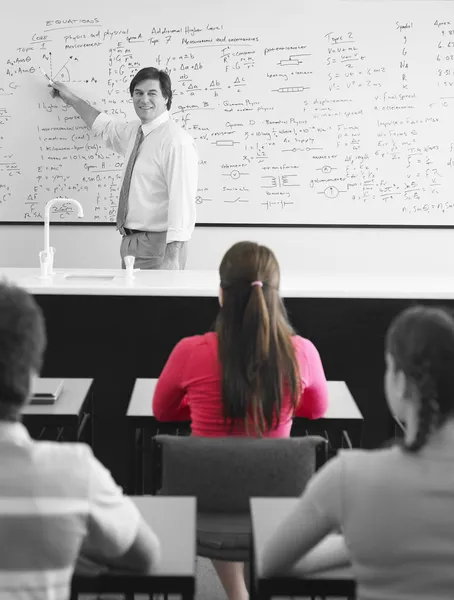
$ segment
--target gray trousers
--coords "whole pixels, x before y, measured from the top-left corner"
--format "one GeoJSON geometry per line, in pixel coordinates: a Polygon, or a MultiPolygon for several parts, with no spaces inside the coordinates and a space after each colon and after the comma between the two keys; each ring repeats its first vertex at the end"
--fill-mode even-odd
{"type": "MultiPolygon", "coordinates": [[[[166,248],[166,242],[167,232],[141,232],[123,236],[120,247],[121,263],[121,268],[125,269],[124,257],[129,255],[135,257],[134,268],[146,270],[159,270],[164,260],[166,248]]],[[[187,259],[187,249],[188,243],[184,242],[180,250],[178,260],[178,270],[185,270],[187,259]]]]}

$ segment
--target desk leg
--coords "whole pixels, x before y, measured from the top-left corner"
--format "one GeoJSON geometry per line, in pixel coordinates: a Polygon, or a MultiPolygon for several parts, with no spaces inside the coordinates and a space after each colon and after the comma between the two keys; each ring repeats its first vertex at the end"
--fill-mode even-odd
{"type": "Polygon", "coordinates": [[[79,425],[77,424],[76,426],[72,426],[63,428],[62,429],[61,433],[65,441],[76,442],[79,440],[79,425]]]}
{"type": "Polygon", "coordinates": [[[141,472],[140,467],[141,459],[140,455],[142,451],[141,446],[141,429],[134,424],[128,424],[128,449],[129,453],[128,468],[128,476],[129,480],[128,485],[128,495],[140,495],[141,472]]]}
{"type": "Polygon", "coordinates": [[[249,596],[250,600],[258,600],[259,598],[257,587],[257,583],[255,579],[255,571],[254,562],[255,558],[254,551],[254,543],[251,538],[251,546],[249,560],[249,596]]]}
{"type": "Polygon", "coordinates": [[[353,448],[361,448],[362,428],[362,423],[361,425],[355,426],[348,428],[347,429],[353,448]]]}
{"type": "Polygon", "coordinates": [[[79,414],[79,421],[76,430],[76,436],[75,440],[71,439],[71,441],[81,441],[86,442],[93,450],[94,446],[94,428],[93,424],[94,416],[94,407],[93,392],[90,390],[84,403],[81,410],[81,417],[79,414]]]}
{"type": "Polygon", "coordinates": [[[89,399],[89,410],[88,433],[88,439],[92,449],[94,450],[94,445],[95,441],[94,436],[94,430],[95,408],[95,401],[94,397],[93,386],[90,390],[89,399]]]}
{"type": "Polygon", "coordinates": [[[88,413],[84,413],[82,418],[80,422],[77,427],[76,434],[76,441],[84,441],[89,444],[91,443],[90,425],[91,421],[91,415],[88,413]]]}
{"type": "Polygon", "coordinates": [[[152,467],[153,463],[152,448],[152,443],[153,431],[147,428],[142,428],[142,494],[147,495],[152,494],[153,486],[153,476],[152,467]]]}

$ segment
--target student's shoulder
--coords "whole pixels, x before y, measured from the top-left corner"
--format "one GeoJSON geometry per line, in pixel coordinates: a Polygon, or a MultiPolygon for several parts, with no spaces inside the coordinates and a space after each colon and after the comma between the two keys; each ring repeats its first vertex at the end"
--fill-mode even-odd
{"type": "Polygon", "coordinates": [[[194,351],[205,352],[210,352],[215,348],[217,351],[217,335],[213,332],[207,332],[209,333],[182,338],[177,344],[175,348],[181,352],[185,352],[190,353],[194,351]]]}
{"type": "Polygon", "coordinates": [[[34,454],[43,458],[58,456],[62,457],[62,462],[67,458],[73,457],[78,459],[81,458],[88,458],[92,452],[91,448],[87,444],[80,442],[65,442],[43,441],[34,441],[34,454]]]}
{"type": "Polygon", "coordinates": [[[389,470],[390,465],[397,465],[402,457],[402,451],[396,446],[388,446],[390,447],[369,450],[365,449],[360,449],[340,450],[337,455],[341,468],[351,474],[358,474],[363,477],[366,474],[376,473],[382,469],[389,470]]]}
{"type": "Polygon", "coordinates": [[[74,481],[81,478],[85,479],[91,465],[96,460],[92,450],[88,444],[80,442],[63,442],[41,441],[34,444],[34,456],[36,464],[40,466],[40,468],[48,473],[61,474],[62,478],[66,476],[74,481]]]}
{"type": "Polygon", "coordinates": [[[303,357],[310,358],[314,356],[320,356],[317,349],[313,342],[308,339],[298,335],[292,336],[292,341],[296,352],[303,357]]]}
{"type": "Polygon", "coordinates": [[[172,361],[174,365],[178,364],[187,373],[195,371],[193,369],[206,368],[214,362],[212,361],[217,359],[217,341],[215,333],[207,333],[203,335],[196,335],[184,338],[179,341],[172,352],[172,361]]]}

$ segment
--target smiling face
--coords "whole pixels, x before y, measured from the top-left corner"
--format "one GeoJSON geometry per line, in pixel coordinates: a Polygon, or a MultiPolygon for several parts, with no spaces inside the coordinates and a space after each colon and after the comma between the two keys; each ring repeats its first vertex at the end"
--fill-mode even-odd
{"type": "Polygon", "coordinates": [[[164,113],[167,109],[167,98],[163,96],[160,88],[160,84],[158,80],[148,79],[137,84],[133,92],[132,97],[135,111],[137,115],[142,122],[144,124],[152,121],[164,113]]]}

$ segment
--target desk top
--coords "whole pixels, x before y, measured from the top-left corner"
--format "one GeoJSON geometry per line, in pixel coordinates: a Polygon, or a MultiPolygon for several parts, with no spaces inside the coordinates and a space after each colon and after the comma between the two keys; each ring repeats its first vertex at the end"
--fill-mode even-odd
{"type": "Polygon", "coordinates": [[[32,405],[27,405],[22,412],[25,417],[36,416],[51,416],[74,415],[79,416],[83,405],[89,392],[93,379],[42,378],[46,381],[58,381],[63,379],[63,388],[60,395],[54,404],[32,405]]]}
{"type": "MultiPolygon", "coordinates": [[[[124,269],[91,269],[78,270],[72,269],[58,270],[48,279],[41,279],[39,268],[0,268],[0,275],[35,294],[125,296],[155,296],[218,297],[219,277],[217,270],[157,271],[137,271],[132,281],[127,280],[124,269]]],[[[351,298],[436,299],[443,300],[454,299],[454,278],[435,276],[378,276],[368,277],[349,274],[329,275],[314,275],[291,271],[284,271],[281,280],[281,295],[285,298],[351,298]]]]}
{"type": "MultiPolygon", "coordinates": [[[[348,419],[363,420],[363,417],[356,404],[345,382],[341,381],[328,381],[329,399],[328,409],[326,415],[319,421],[338,419],[348,419]]],[[[152,408],[152,400],[158,379],[136,379],[131,399],[127,412],[127,417],[153,417],[152,408]]]]}
{"type": "MultiPolygon", "coordinates": [[[[281,523],[293,509],[298,501],[298,498],[251,498],[251,511],[254,549],[255,563],[255,572],[258,579],[262,579],[262,565],[263,553],[266,545],[281,523]]],[[[333,579],[352,580],[354,579],[352,571],[350,567],[333,569],[326,571],[314,573],[311,575],[304,574],[298,562],[290,571],[288,578],[302,579],[307,578],[321,580],[333,579]]]]}
{"type": "Polygon", "coordinates": [[[196,567],[196,499],[192,497],[137,496],[132,498],[147,523],[155,532],[161,543],[161,562],[154,574],[158,576],[195,577],[196,567]]]}

